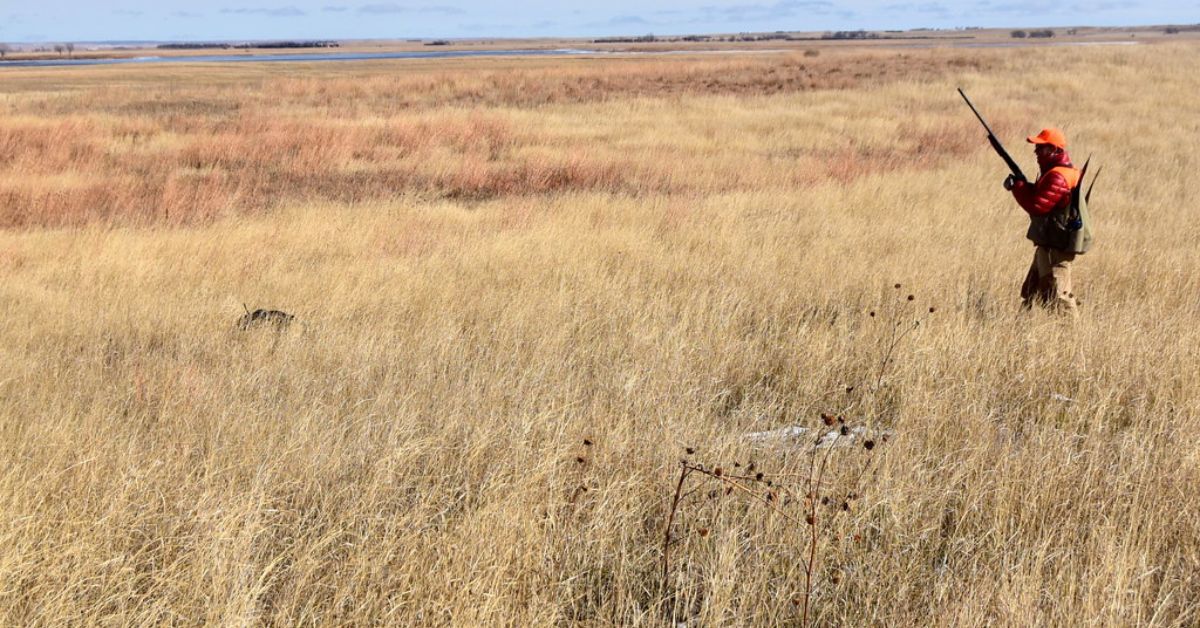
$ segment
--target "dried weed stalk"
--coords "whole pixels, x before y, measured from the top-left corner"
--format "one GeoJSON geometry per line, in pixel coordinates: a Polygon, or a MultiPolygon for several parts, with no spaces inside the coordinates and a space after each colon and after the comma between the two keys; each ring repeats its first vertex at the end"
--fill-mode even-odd
{"type": "MultiPolygon", "coordinates": [[[[724,467],[694,461],[695,447],[687,447],[680,463],[662,540],[662,585],[665,599],[670,599],[671,548],[677,540],[672,533],[691,496],[704,493],[705,485],[715,483],[725,488],[707,491],[708,498],[719,500],[728,497],[741,497],[767,516],[776,516],[806,533],[803,594],[792,602],[800,609],[802,626],[811,626],[811,602],[816,584],[815,577],[823,558],[819,551],[822,534],[860,540],[862,535],[843,529],[851,523],[845,515],[853,511],[867,488],[863,482],[869,470],[876,467],[880,446],[889,440],[890,432],[869,430],[866,419],[853,426],[843,413],[822,413],[819,425],[804,432],[816,436],[804,446],[808,469],[800,473],[769,473],[759,470],[756,462],[732,463],[733,473],[724,467]],[[860,457],[857,461],[843,460],[840,469],[852,464],[851,472],[830,477],[830,462],[835,456],[860,457]]],[[[902,293],[903,284],[893,285],[897,298],[886,306],[868,313],[870,318],[884,321],[888,326],[881,344],[882,357],[874,375],[871,392],[879,391],[901,345],[937,308],[932,306],[922,310],[916,309],[916,295],[902,293]]],[[[696,527],[696,534],[706,538],[710,532],[707,527],[696,527]]],[[[846,396],[851,396],[858,387],[852,385],[845,388],[846,396]]],[[[856,406],[848,401],[842,412],[851,412],[856,406]]],[[[830,581],[835,585],[841,581],[835,572],[830,581]]]]}

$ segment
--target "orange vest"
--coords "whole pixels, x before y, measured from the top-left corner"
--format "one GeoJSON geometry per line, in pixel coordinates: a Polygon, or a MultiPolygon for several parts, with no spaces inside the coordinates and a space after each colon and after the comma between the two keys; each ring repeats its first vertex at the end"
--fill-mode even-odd
{"type": "MultiPolygon", "coordinates": [[[[1030,214],[1030,225],[1026,237],[1038,245],[1048,247],[1053,249],[1080,253],[1086,251],[1090,243],[1090,232],[1086,236],[1089,240],[1081,244],[1074,241],[1063,241],[1067,235],[1064,230],[1067,218],[1066,210],[1071,200],[1071,193],[1067,195],[1049,214],[1037,215],[1030,214]]],[[[1080,170],[1071,167],[1060,166],[1052,168],[1044,174],[1056,172],[1063,177],[1069,189],[1074,191],[1079,184],[1082,174],[1080,170]]]]}
{"type": "Polygon", "coordinates": [[[1064,166],[1060,166],[1052,168],[1052,169],[1046,173],[1055,172],[1063,176],[1067,183],[1069,189],[1073,190],[1078,185],[1081,175],[1081,171],[1074,168],[1064,166]]]}

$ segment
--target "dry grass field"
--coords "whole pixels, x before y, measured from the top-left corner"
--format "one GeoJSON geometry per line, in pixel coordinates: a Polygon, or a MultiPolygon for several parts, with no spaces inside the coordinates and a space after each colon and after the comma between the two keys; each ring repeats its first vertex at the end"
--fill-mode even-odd
{"type": "Polygon", "coordinates": [[[0,70],[0,625],[803,625],[812,625],[1193,626],[1200,622],[1200,264],[1193,174],[1200,169],[1200,44],[993,50],[848,50],[782,54],[0,70]],[[1099,245],[1075,269],[1083,308],[1078,322],[1019,309],[1016,292],[1032,254],[1022,213],[1002,189],[1003,167],[953,88],[969,92],[1029,172],[1035,167],[1024,136],[1052,123],[1066,128],[1080,162],[1090,152],[1104,168],[1092,203],[1099,245]],[[744,434],[794,425],[818,427],[825,412],[867,429],[877,445],[812,450],[811,440],[751,442],[744,434]],[[290,329],[235,329],[244,304],[295,313],[290,329]],[[683,457],[706,470],[693,472],[672,509],[683,457]]]}

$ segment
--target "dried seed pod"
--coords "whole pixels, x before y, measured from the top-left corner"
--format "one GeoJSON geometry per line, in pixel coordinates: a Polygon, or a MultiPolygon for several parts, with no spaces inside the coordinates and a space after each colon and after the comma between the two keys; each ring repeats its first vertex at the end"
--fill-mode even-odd
{"type": "Polygon", "coordinates": [[[864,448],[869,451],[873,450],[875,446],[875,442],[872,440],[866,440],[864,443],[864,448]]]}
{"type": "Polygon", "coordinates": [[[710,531],[706,528],[699,528],[698,533],[701,537],[705,537],[708,536],[709,532],[710,531]]]}
{"type": "Polygon", "coordinates": [[[585,464],[587,461],[585,457],[579,456],[580,457],[576,457],[576,462],[580,464],[585,464]]]}
{"type": "Polygon", "coordinates": [[[688,455],[692,455],[695,453],[695,449],[692,447],[687,447],[686,446],[685,451],[688,455]]]}
{"type": "Polygon", "coordinates": [[[810,514],[805,517],[805,522],[810,526],[815,524],[815,518],[814,516],[810,514]]]}
{"type": "Polygon", "coordinates": [[[585,446],[589,447],[593,445],[593,442],[589,439],[584,438],[583,442],[584,446],[585,446]]]}

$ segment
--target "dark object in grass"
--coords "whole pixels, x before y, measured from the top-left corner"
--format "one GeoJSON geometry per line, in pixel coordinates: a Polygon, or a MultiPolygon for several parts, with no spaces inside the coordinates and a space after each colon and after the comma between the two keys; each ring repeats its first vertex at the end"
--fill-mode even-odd
{"type": "Polygon", "coordinates": [[[269,326],[279,330],[287,328],[295,318],[294,315],[278,310],[257,309],[251,312],[244,304],[243,306],[247,313],[238,320],[237,328],[244,331],[257,327],[269,326]]]}

